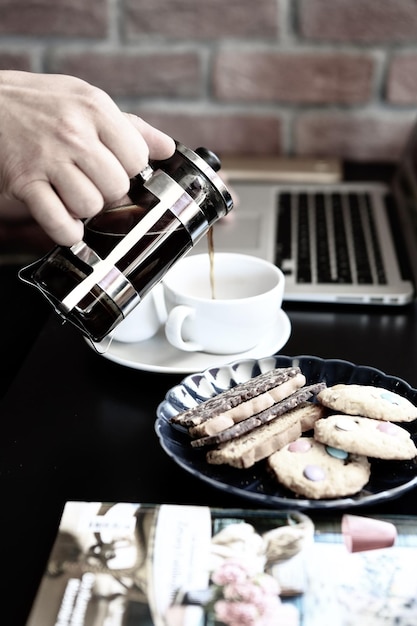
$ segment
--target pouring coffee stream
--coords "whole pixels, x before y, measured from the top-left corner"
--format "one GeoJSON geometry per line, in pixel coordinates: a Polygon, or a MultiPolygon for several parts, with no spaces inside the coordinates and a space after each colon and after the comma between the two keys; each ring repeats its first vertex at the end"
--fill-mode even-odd
{"type": "Polygon", "coordinates": [[[199,148],[194,152],[177,142],[175,154],[165,161],[151,162],[148,167],[131,181],[130,204],[104,210],[86,221],[84,239],[70,248],[57,246],[41,259],[21,270],[19,275],[22,280],[35,287],[49,300],[58,314],[73,324],[94,343],[101,343],[133,309],[153,287],[161,281],[169,269],[206,234],[212,235],[212,226],[220,218],[226,215],[233,207],[231,194],[218,174],[221,164],[217,156],[205,148],[199,148]]]}
{"type": "Polygon", "coordinates": [[[214,267],[214,242],[213,227],[210,228],[207,234],[208,244],[208,249],[210,269],[210,278],[209,276],[210,284],[211,294],[212,300],[216,298],[215,284],[214,267]]]}

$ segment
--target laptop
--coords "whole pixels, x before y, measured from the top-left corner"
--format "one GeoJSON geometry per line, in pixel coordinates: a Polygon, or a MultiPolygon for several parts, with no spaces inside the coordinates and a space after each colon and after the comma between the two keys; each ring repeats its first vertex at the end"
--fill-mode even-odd
{"type": "MultiPolygon", "coordinates": [[[[417,128],[416,124],[392,179],[386,183],[372,182],[343,182],[341,165],[332,160],[277,160],[275,164],[223,159],[223,170],[239,200],[236,207],[227,218],[215,224],[213,231],[214,251],[232,251],[252,254],[269,260],[280,266],[286,277],[285,301],[368,304],[405,305],[414,299],[417,280],[417,128]]],[[[201,240],[193,252],[200,252],[208,246],[201,240]]]]}

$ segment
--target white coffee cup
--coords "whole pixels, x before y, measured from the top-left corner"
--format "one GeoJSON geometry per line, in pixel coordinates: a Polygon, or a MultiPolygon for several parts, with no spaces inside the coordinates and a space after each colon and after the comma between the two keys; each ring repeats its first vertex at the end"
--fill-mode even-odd
{"type": "Polygon", "coordinates": [[[114,330],[112,336],[112,340],[128,343],[133,343],[147,340],[154,336],[158,331],[166,318],[166,313],[163,298],[161,285],[156,285],[114,330]]]}
{"type": "Polygon", "coordinates": [[[187,256],[178,261],[168,273],[163,281],[167,318],[165,329],[166,339],[176,348],[186,351],[198,351],[219,354],[236,354],[252,349],[271,333],[278,323],[278,317],[282,304],[285,281],[283,273],[273,264],[263,259],[245,254],[223,252],[214,254],[213,272],[214,282],[214,299],[212,295],[210,254],[196,254],[187,256]]]}

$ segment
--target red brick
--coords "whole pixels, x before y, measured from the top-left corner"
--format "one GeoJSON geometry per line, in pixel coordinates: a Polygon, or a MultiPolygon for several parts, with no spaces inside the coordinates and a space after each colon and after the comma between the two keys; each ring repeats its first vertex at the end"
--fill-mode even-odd
{"type": "Polygon", "coordinates": [[[193,52],[187,53],[173,52],[169,54],[112,54],[100,53],[68,54],[54,58],[47,69],[52,71],[75,75],[105,90],[114,97],[129,96],[144,96],[195,97],[201,94],[202,79],[199,56],[193,52]]]}
{"type": "Polygon", "coordinates": [[[252,0],[212,0],[208,1],[196,0],[125,0],[125,18],[126,30],[129,35],[161,35],[176,39],[202,40],[207,39],[218,39],[225,36],[238,37],[276,37],[278,32],[278,9],[276,0],[256,0],[256,6],[252,0]]]}
{"type": "Polygon", "coordinates": [[[157,112],[153,110],[142,109],[133,111],[150,123],[164,131],[192,149],[204,146],[221,154],[262,155],[276,155],[281,153],[281,122],[279,116],[267,115],[263,116],[236,114],[210,114],[194,112],[189,114],[181,112],[157,112]]]}
{"type": "Polygon", "coordinates": [[[415,41],[417,30],[417,8],[415,0],[301,0],[299,21],[301,33],[304,37],[318,41],[357,42],[376,42],[415,41]]]}
{"type": "Polygon", "coordinates": [[[223,51],[218,54],[213,71],[214,92],[217,98],[224,101],[311,103],[360,103],[368,101],[371,95],[374,60],[368,55],[323,53],[299,54],[286,54],[281,52],[223,51]]]}
{"type": "Polygon", "coordinates": [[[79,37],[102,37],[107,34],[108,20],[106,0],[0,0],[0,34],[61,36],[66,37],[72,36],[79,37]]]}
{"type": "Polygon", "coordinates": [[[347,114],[307,114],[300,116],[296,123],[295,130],[295,150],[297,155],[310,156],[335,157],[366,161],[392,161],[398,159],[400,155],[415,118],[376,117],[366,116],[357,117],[347,114]]]}
{"type": "Polygon", "coordinates": [[[395,104],[417,104],[417,53],[410,53],[396,56],[392,60],[389,69],[387,81],[387,91],[386,96],[388,101],[395,104]]]}
{"type": "Polygon", "coordinates": [[[10,52],[0,52],[0,70],[12,70],[31,71],[31,59],[30,54],[26,53],[10,52]]]}

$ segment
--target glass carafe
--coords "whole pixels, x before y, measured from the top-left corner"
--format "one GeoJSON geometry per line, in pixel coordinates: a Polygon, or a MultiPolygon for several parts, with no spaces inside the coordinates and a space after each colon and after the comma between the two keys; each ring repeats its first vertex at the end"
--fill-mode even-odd
{"type": "Polygon", "coordinates": [[[57,246],[41,259],[21,270],[19,274],[22,280],[38,288],[62,317],[72,323],[93,342],[102,342],[156,284],[160,282],[170,267],[200,240],[217,220],[228,213],[233,207],[231,195],[217,172],[221,164],[216,155],[203,147],[193,151],[177,142],[175,154],[167,160],[151,162],[131,183],[129,195],[130,202],[122,206],[105,209],[85,222],[83,241],[71,247],[57,246]]]}

